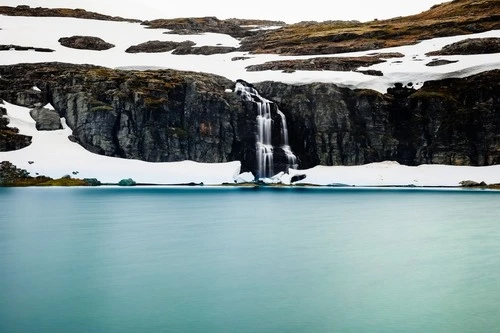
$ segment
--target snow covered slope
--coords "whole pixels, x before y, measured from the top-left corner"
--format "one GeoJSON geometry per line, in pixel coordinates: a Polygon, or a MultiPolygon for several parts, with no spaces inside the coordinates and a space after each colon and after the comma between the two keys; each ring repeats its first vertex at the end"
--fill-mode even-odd
{"type": "Polygon", "coordinates": [[[284,73],[276,71],[248,72],[245,67],[276,60],[307,59],[315,56],[283,56],[268,54],[251,54],[240,52],[210,55],[175,55],[171,52],[161,53],[144,53],[130,54],[124,52],[128,47],[152,40],[171,41],[181,42],[187,40],[193,41],[197,46],[239,46],[239,41],[228,35],[209,33],[190,35],[163,34],[164,29],[148,29],[138,23],[100,21],[70,18],[24,17],[1,16],[0,44],[50,48],[56,52],[46,53],[30,51],[0,51],[0,65],[54,61],[81,64],[91,64],[114,68],[140,69],[155,68],[166,68],[204,72],[221,75],[232,80],[243,79],[249,82],[258,82],[268,80],[294,84],[300,84],[314,82],[329,82],[351,88],[369,88],[383,93],[396,82],[407,83],[411,82],[418,88],[424,81],[452,77],[464,77],[491,69],[500,68],[500,58],[498,54],[453,56],[425,56],[427,52],[439,50],[445,45],[469,38],[500,37],[500,30],[476,34],[432,39],[413,45],[353,53],[334,54],[330,57],[345,57],[367,55],[373,53],[398,52],[405,54],[403,58],[389,59],[384,63],[361,69],[380,70],[384,77],[376,77],[356,72],[318,71],[297,71],[293,73],[284,73]],[[81,50],[60,46],[58,39],[67,36],[82,35],[99,37],[117,46],[105,51],[81,50]],[[433,59],[459,60],[456,63],[433,67],[425,66],[433,59]],[[248,57],[248,59],[233,61],[234,57],[248,57]]]}

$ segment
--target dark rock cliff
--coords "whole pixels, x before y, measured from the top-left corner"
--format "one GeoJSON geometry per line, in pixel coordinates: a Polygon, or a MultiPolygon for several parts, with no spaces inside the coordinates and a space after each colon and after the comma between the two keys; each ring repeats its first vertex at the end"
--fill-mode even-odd
{"type": "MultiPolygon", "coordinates": [[[[214,75],[170,70],[154,71],[122,71],[93,66],[46,63],[0,66],[0,97],[9,102],[30,107],[50,102],[73,130],[73,139],[90,151],[104,155],[150,161],[178,161],[187,159],[202,162],[242,161],[242,171],[255,171],[256,105],[251,102],[243,102],[237,94],[225,91],[234,88],[235,83],[222,77],[214,75]],[[32,90],[33,84],[40,88],[40,92],[32,90]]],[[[500,163],[500,118],[499,101],[500,69],[465,78],[428,82],[419,91],[398,85],[383,94],[370,90],[352,90],[331,84],[318,83],[296,86],[273,82],[265,82],[254,85],[263,96],[275,102],[287,117],[290,146],[299,159],[299,168],[305,168],[317,165],[351,165],[388,160],[393,160],[409,165],[432,163],[463,165],[487,165],[500,163]]]]}
{"type": "Polygon", "coordinates": [[[255,153],[255,142],[253,134],[255,119],[251,103],[242,103],[237,95],[224,90],[234,88],[233,82],[219,76],[190,72],[170,71],[121,71],[92,66],[55,63],[25,64],[11,66],[0,66],[0,96],[13,103],[30,107],[50,102],[73,130],[73,139],[92,152],[104,155],[157,162],[166,161],[192,160],[202,162],[222,162],[244,159],[244,155],[255,153]],[[42,92],[34,91],[30,88],[36,84],[42,92]]]}
{"type": "Polygon", "coordinates": [[[316,165],[354,165],[387,160],[394,160],[406,165],[433,164],[470,165],[490,165],[500,163],[500,73],[500,69],[465,78],[426,82],[419,91],[398,84],[384,95],[371,90],[352,90],[322,83],[294,86],[273,82],[265,82],[255,85],[262,95],[277,102],[287,117],[290,136],[290,145],[301,161],[300,166],[304,168],[316,165]]]}

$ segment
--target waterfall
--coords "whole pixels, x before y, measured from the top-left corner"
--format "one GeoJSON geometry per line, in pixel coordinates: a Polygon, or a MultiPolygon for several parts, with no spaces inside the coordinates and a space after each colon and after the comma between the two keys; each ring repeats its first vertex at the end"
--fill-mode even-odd
{"type": "Polygon", "coordinates": [[[247,83],[239,79],[236,84],[235,91],[243,100],[254,102],[257,106],[257,110],[256,121],[257,125],[256,134],[256,149],[257,179],[269,178],[275,175],[275,156],[281,151],[286,158],[286,163],[281,163],[286,165],[285,170],[278,170],[288,172],[288,168],[298,168],[297,158],[292,151],[289,145],[287,124],[285,115],[276,107],[278,116],[279,114],[281,133],[279,145],[273,146],[273,138],[272,131],[274,126],[271,109],[272,102],[259,95],[257,90],[247,83]]]}
{"type": "Polygon", "coordinates": [[[285,153],[287,158],[288,166],[288,168],[292,167],[291,168],[295,169],[298,167],[297,158],[293,152],[292,151],[288,141],[288,131],[287,126],[286,117],[278,108],[278,114],[280,115],[282,124],[281,129],[282,139],[282,143],[281,147],[285,153]]]}

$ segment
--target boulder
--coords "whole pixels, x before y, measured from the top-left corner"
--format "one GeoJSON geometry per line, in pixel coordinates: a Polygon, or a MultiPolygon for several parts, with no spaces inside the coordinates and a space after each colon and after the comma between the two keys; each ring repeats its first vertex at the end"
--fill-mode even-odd
{"type": "Polygon", "coordinates": [[[30,111],[31,116],[36,122],[36,130],[49,131],[62,129],[61,120],[60,122],[60,117],[57,111],[44,108],[36,108],[30,111]]]}
{"type": "Polygon", "coordinates": [[[484,187],[488,185],[483,181],[479,182],[478,182],[471,180],[464,180],[466,181],[461,181],[460,184],[463,187],[484,187]]]}
{"type": "Polygon", "coordinates": [[[136,184],[136,183],[133,179],[129,178],[127,179],[123,179],[119,181],[118,185],[121,186],[135,186],[136,184]]]}
{"type": "Polygon", "coordinates": [[[178,42],[153,40],[129,47],[125,52],[130,53],[155,53],[168,52],[173,50],[179,47],[190,47],[196,44],[191,41],[178,42]]]}
{"type": "Polygon", "coordinates": [[[63,37],[58,40],[60,44],[64,46],[69,48],[91,50],[95,50],[99,51],[106,50],[113,48],[115,45],[106,42],[100,38],[91,36],[73,36],[71,37],[63,37]]]}
{"type": "Polygon", "coordinates": [[[441,66],[449,64],[458,62],[458,60],[454,60],[436,59],[438,60],[433,60],[425,65],[430,67],[434,66],[441,66]]]}

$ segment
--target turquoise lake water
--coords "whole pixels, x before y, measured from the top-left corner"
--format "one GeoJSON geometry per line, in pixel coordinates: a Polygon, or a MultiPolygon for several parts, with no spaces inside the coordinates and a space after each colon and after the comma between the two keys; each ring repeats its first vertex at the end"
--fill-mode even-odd
{"type": "Polygon", "coordinates": [[[356,332],[498,332],[500,328],[500,192],[488,191],[399,189],[279,189],[134,187],[129,188],[0,188],[0,333],[47,332],[121,332],[256,333],[302,332],[307,333],[356,332]]]}

